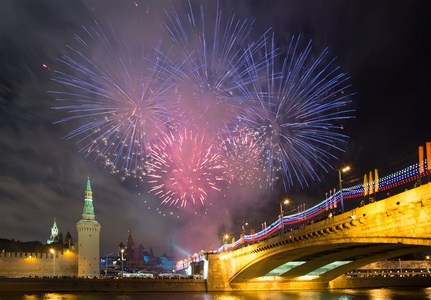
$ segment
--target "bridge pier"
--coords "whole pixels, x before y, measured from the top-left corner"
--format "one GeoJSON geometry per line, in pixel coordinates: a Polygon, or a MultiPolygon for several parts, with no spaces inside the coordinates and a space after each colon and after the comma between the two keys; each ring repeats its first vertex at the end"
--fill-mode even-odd
{"type": "Polygon", "coordinates": [[[227,260],[223,260],[221,254],[209,253],[207,254],[208,268],[207,291],[231,291],[232,289],[228,281],[229,276],[228,271],[227,260]]]}

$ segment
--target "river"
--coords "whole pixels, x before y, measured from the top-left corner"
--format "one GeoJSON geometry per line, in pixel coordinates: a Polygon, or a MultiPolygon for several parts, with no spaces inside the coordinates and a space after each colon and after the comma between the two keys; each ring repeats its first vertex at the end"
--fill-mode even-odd
{"type": "Polygon", "coordinates": [[[431,300],[431,287],[427,288],[394,288],[360,289],[329,290],[315,291],[287,291],[283,292],[279,291],[235,292],[199,293],[190,293],[186,292],[178,293],[171,292],[167,293],[153,292],[155,293],[116,293],[94,292],[90,293],[86,292],[62,293],[2,293],[0,290],[0,300],[142,300],[158,299],[163,300],[274,300],[333,300],[337,299],[344,300],[413,300],[426,299],[431,300]]]}

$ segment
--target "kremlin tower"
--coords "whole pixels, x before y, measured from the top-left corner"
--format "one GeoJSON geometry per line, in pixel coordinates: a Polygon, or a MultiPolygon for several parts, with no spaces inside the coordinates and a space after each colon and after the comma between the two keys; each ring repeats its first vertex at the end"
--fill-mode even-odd
{"type": "Polygon", "coordinates": [[[100,254],[99,239],[101,225],[95,220],[92,192],[89,178],[88,178],[86,191],[85,192],[85,201],[81,220],[77,222],[78,240],[78,277],[92,277],[100,275],[100,254]]]}
{"type": "Polygon", "coordinates": [[[59,241],[59,230],[56,223],[56,218],[54,218],[54,223],[51,230],[51,234],[49,239],[47,240],[47,244],[49,244],[54,243],[59,241]]]}

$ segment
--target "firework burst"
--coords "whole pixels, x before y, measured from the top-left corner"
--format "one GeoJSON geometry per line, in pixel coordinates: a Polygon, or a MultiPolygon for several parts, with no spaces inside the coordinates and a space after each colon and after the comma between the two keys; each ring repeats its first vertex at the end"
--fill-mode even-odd
{"type": "Polygon", "coordinates": [[[160,143],[151,149],[153,158],[152,169],[148,176],[152,178],[149,182],[152,186],[150,192],[162,199],[162,204],[184,208],[190,203],[194,205],[199,202],[203,205],[206,200],[213,191],[220,191],[221,180],[223,182],[224,169],[220,154],[216,153],[213,148],[203,135],[194,134],[186,130],[176,135],[170,134],[164,136],[160,143]]]}
{"type": "MultiPolygon", "coordinates": [[[[212,10],[210,16],[204,13],[204,6],[200,6],[199,14],[195,14],[189,1],[189,14],[182,18],[174,9],[168,16],[168,20],[163,27],[174,47],[178,61],[175,65],[174,72],[179,91],[178,103],[182,110],[184,116],[192,123],[196,123],[214,136],[223,139],[225,134],[231,130],[232,121],[237,117],[242,109],[242,92],[246,83],[246,60],[245,55],[249,54],[244,50],[247,43],[247,39],[252,28],[253,20],[238,21],[233,14],[224,19],[217,3],[215,19],[211,19],[214,15],[212,10]]],[[[250,46],[249,51],[254,52],[257,47],[250,46]]]]}
{"type": "Polygon", "coordinates": [[[263,175],[260,160],[259,161],[260,156],[259,149],[254,139],[250,133],[235,132],[232,136],[224,141],[221,147],[223,150],[226,162],[226,177],[230,184],[243,186],[245,188],[251,186],[257,186],[261,185],[263,175]]]}
{"type": "Polygon", "coordinates": [[[54,81],[62,87],[55,92],[59,105],[54,109],[66,111],[69,115],[56,123],[68,121],[76,126],[66,137],[82,145],[81,152],[101,159],[114,172],[123,172],[123,178],[133,176],[142,180],[144,175],[150,177],[151,193],[160,198],[163,205],[183,208],[193,205],[205,205],[210,197],[225,187],[224,181],[245,186],[266,186],[269,191],[273,190],[275,182],[282,177],[285,189],[299,182],[303,188],[308,180],[319,179],[317,169],[328,170],[347,137],[340,132],[342,119],[350,118],[348,84],[348,77],[334,66],[334,61],[327,62],[327,49],[312,59],[311,41],[304,47],[300,47],[300,39],[293,38],[284,60],[266,33],[256,41],[249,41],[253,20],[240,21],[232,14],[223,17],[217,1],[216,13],[206,14],[202,4],[196,15],[190,0],[188,14],[180,15],[174,10],[167,14],[167,20],[162,26],[165,35],[151,51],[144,53],[142,45],[130,46],[123,42],[112,29],[105,33],[97,24],[86,30],[85,38],[76,37],[77,46],[69,47],[70,53],[58,59],[61,68],[57,69],[54,81]]]}
{"type": "Polygon", "coordinates": [[[253,101],[240,121],[252,134],[259,148],[261,160],[267,175],[267,187],[272,190],[274,182],[281,174],[286,189],[296,181],[302,185],[310,178],[314,180],[319,179],[315,168],[320,167],[326,171],[331,168],[330,161],[336,157],[331,151],[344,151],[338,146],[348,138],[339,132],[342,120],[350,117],[351,110],[347,109],[349,95],[344,91],[350,87],[346,82],[348,78],[345,73],[340,73],[338,67],[333,67],[333,60],[325,65],[324,60],[327,54],[327,50],[323,51],[316,60],[310,59],[311,41],[303,51],[298,50],[300,39],[292,38],[287,57],[283,62],[281,72],[277,71],[276,64],[277,54],[273,46],[269,45],[265,48],[264,59],[260,62],[250,61],[250,75],[253,79],[253,84],[249,91],[248,97],[253,101]]]}
{"type": "Polygon", "coordinates": [[[166,98],[167,93],[172,89],[173,84],[163,65],[162,60],[158,59],[159,51],[149,58],[144,56],[142,48],[129,47],[117,37],[113,30],[107,35],[97,24],[86,31],[86,38],[76,37],[78,44],[76,48],[69,47],[71,54],[62,56],[59,60],[62,69],[56,71],[57,77],[53,80],[67,88],[65,92],[51,92],[57,94],[57,100],[62,105],[54,108],[68,111],[72,116],[64,118],[60,122],[73,120],[82,124],[67,135],[67,139],[77,139],[79,143],[84,145],[80,150],[88,155],[95,153],[97,158],[102,158],[107,166],[115,172],[122,171],[125,176],[141,176],[145,174],[146,164],[151,149],[161,133],[168,129],[169,124],[172,120],[169,114],[166,98]]]}

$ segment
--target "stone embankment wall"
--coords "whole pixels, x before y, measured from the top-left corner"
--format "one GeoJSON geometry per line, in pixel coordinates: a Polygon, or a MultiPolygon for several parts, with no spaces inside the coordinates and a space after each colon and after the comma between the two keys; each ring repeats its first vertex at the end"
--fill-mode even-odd
{"type": "Polygon", "coordinates": [[[358,277],[354,277],[340,276],[334,280],[329,283],[329,289],[344,289],[367,288],[396,287],[431,287],[431,276],[424,276],[402,277],[396,276],[392,277],[388,276],[386,277],[380,276],[358,277]]]}
{"type": "Polygon", "coordinates": [[[206,281],[202,279],[100,279],[70,278],[0,278],[0,292],[80,292],[206,292],[206,281]]]}
{"type": "Polygon", "coordinates": [[[36,253],[14,252],[4,252],[0,253],[0,276],[9,277],[21,277],[36,276],[40,277],[49,276],[56,276],[77,276],[78,272],[78,256],[76,252],[72,251],[64,251],[63,253],[59,252],[51,253],[36,253]]]}

